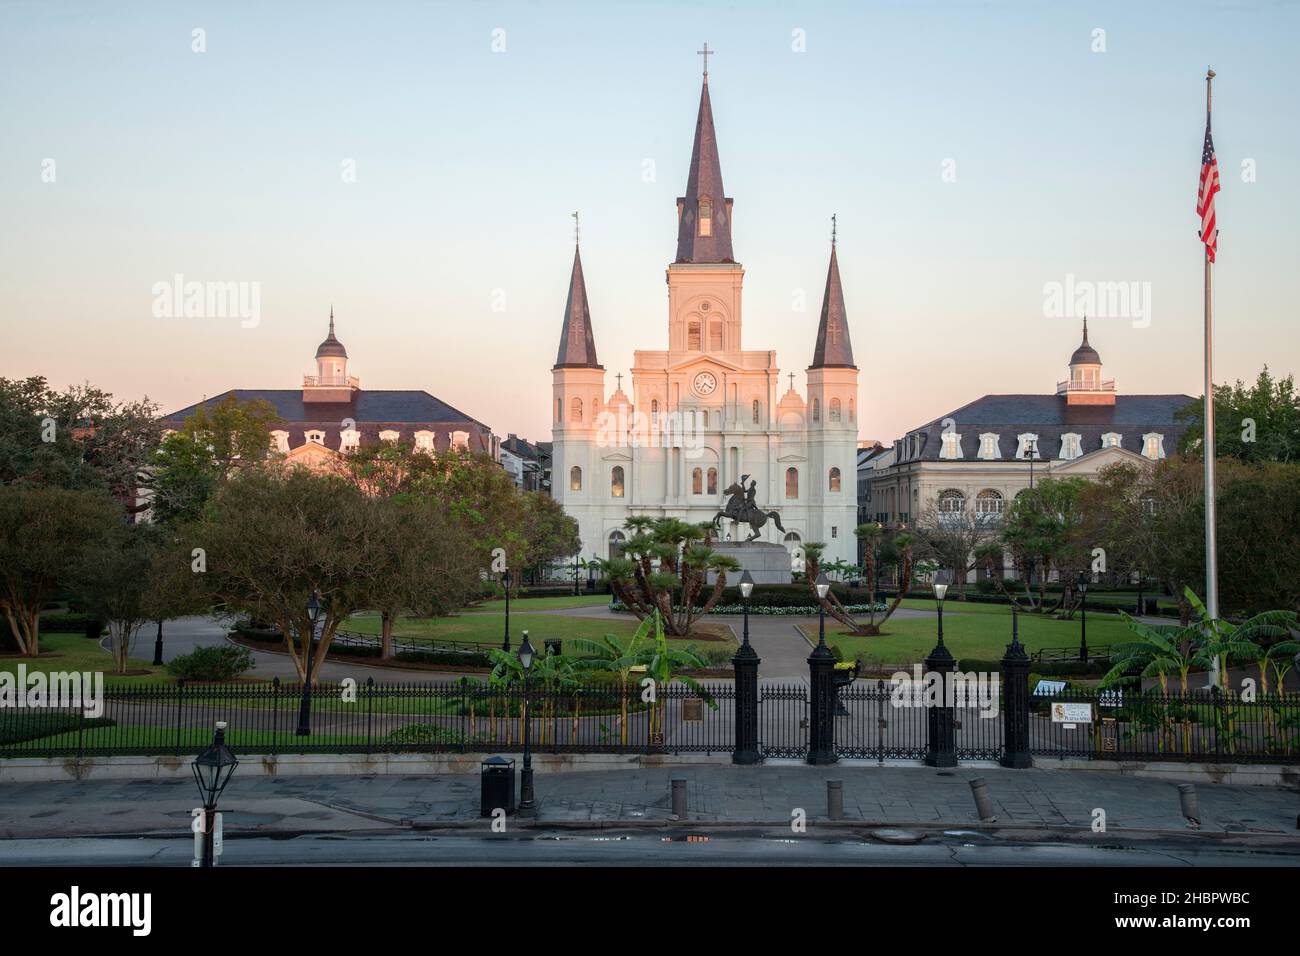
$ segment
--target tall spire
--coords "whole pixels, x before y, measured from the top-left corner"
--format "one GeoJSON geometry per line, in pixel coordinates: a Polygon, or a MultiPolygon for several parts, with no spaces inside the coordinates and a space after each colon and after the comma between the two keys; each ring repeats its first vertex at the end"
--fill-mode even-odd
{"type": "Polygon", "coordinates": [[[1070,362],[1071,366],[1082,364],[1102,364],[1098,352],[1089,344],[1086,316],[1083,320],[1083,328],[1081,344],[1072,355],[1070,362]]]}
{"type": "Polygon", "coordinates": [[[577,367],[600,368],[596,354],[592,324],[579,250],[575,242],[575,251],[562,332],[557,356],[556,367],[577,367]]]}
{"type": "Polygon", "coordinates": [[[710,98],[706,67],[699,108],[685,196],[678,199],[679,211],[679,231],[676,262],[734,262],[731,237],[731,200],[725,197],[710,98]]]}
{"type": "Polygon", "coordinates": [[[335,357],[347,358],[346,350],[342,344],[335,335],[334,312],[331,304],[328,336],[318,347],[316,354],[317,359],[328,356],[335,357]]]}
{"type": "Polygon", "coordinates": [[[817,335],[812,368],[839,367],[855,368],[838,263],[836,245],[833,237],[831,254],[822,309],[817,335]]]}

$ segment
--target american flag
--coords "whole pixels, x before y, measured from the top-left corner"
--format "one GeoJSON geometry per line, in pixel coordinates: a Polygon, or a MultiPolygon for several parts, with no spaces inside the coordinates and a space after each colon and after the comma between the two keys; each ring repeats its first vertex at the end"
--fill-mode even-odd
{"type": "Polygon", "coordinates": [[[1207,120],[1196,210],[1201,219],[1200,237],[1206,247],[1208,257],[1211,262],[1215,260],[1217,248],[1217,229],[1214,202],[1214,196],[1220,189],[1218,167],[1210,129],[1210,119],[1207,113],[1207,120]]]}

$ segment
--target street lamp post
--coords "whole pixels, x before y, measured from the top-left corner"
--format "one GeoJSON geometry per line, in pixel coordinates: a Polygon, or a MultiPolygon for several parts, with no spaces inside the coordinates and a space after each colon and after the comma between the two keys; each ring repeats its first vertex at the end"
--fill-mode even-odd
{"type": "Polygon", "coordinates": [[[502,580],[505,593],[505,619],[503,645],[503,651],[509,653],[511,648],[510,635],[510,595],[512,579],[510,569],[506,569],[502,575],[502,580]]]}
{"type": "Polygon", "coordinates": [[[217,803],[239,762],[231,750],[225,745],[224,736],[227,725],[226,721],[217,721],[213,743],[198,756],[192,765],[192,770],[203,804],[203,849],[200,862],[201,868],[214,866],[214,841],[217,803]]]}
{"type": "Polygon", "coordinates": [[[1088,660],[1088,653],[1086,637],[1086,597],[1088,585],[1088,575],[1084,572],[1080,572],[1077,579],[1077,584],[1081,597],[1080,611],[1081,615],[1081,640],[1079,658],[1085,664],[1088,660]]]}
{"type": "Polygon", "coordinates": [[[156,637],[154,651],[153,666],[162,666],[164,662],[163,657],[163,621],[159,620],[157,623],[156,637]]]}
{"type": "Polygon", "coordinates": [[[757,737],[757,710],[758,706],[757,671],[760,660],[749,640],[748,617],[749,602],[755,584],[751,575],[747,569],[742,575],[739,584],[743,606],[742,644],[732,659],[735,675],[736,699],[736,743],[732,762],[739,764],[754,764],[760,761],[757,737]]]}
{"type": "Polygon", "coordinates": [[[808,659],[810,668],[811,716],[808,762],[816,766],[836,763],[834,739],[834,721],[835,699],[834,674],[835,658],[825,642],[825,599],[830,589],[830,582],[823,571],[816,580],[814,586],[819,602],[819,642],[808,659]]]}
{"type": "Polygon", "coordinates": [[[310,718],[313,658],[317,624],[323,611],[317,592],[313,591],[307,605],[307,615],[311,626],[305,651],[305,663],[303,687],[296,736],[310,736],[310,718]]]}
{"type": "Polygon", "coordinates": [[[943,579],[946,575],[941,571],[936,577],[933,587],[937,605],[937,644],[925,661],[926,671],[939,676],[939,684],[943,692],[942,701],[928,708],[927,718],[928,742],[926,764],[935,767],[951,767],[957,764],[954,740],[954,711],[948,704],[948,685],[956,662],[944,644],[942,611],[948,585],[943,579]]]}
{"type": "Polygon", "coordinates": [[[532,814],[535,810],[535,804],[531,758],[530,672],[534,661],[535,651],[530,641],[528,631],[524,629],[522,642],[517,656],[524,672],[525,686],[523,709],[524,722],[523,741],[523,762],[519,808],[520,814],[532,814]]]}
{"type": "Polygon", "coordinates": [[[580,556],[580,547],[579,551],[575,552],[574,567],[574,596],[580,596],[579,566],[580,556]]]}

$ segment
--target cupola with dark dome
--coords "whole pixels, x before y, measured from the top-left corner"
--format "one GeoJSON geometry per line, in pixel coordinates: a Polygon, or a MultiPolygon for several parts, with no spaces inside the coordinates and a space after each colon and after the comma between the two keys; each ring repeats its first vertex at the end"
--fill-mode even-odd
{"type": "Polygon", "coordinates": [[[1115,405],[1115,380],[1104,381],[1101,376],[1102,363],[1098,352],[1089,343],[1087,325],[1085,316],[1081,343],[1072,355],[1069,364],[1070,378],[1057,384],[1057,394],[1065,398],[1069,405],[1115,405]]]}
{"type": "Polygon", "coordinates": [[[328,333],[316,351],[317,375],[304,376],[303,402],[350,402],[359,387],[359,380],[347,374],[348,352],[335,335],[334,314],[331,306],[328,333]]]}

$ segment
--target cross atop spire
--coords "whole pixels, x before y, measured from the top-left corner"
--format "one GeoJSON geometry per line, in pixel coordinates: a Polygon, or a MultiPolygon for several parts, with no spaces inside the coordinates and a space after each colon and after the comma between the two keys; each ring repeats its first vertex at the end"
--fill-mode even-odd
{"type": "Polygon", "coordinates": [[[703,78],[705,83],[707,84],[708,75],[707,60],[709,55],[715,55],[717,51],[710,51],[706,42],[704,42],[702,51],[697,51],[697,55],[703,56],[703,78]]]}
{"type": "Polygon", "coordinates": [[[575,222],[575,245],[578,245],[580,240],[580,225],[579,212],[575,210],[571,215],[575,222]]]}
{"type": "Polygon", "coordinates": [[[832,213],[832,234],[831,238],[833,248],[836,244],[837,234],[837,215],[832,213]]]}

